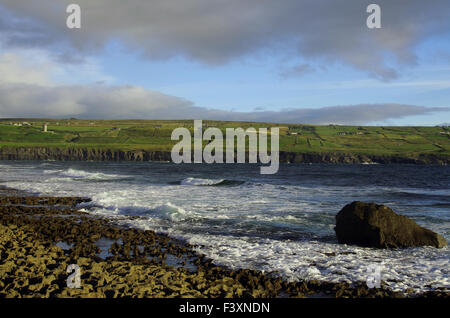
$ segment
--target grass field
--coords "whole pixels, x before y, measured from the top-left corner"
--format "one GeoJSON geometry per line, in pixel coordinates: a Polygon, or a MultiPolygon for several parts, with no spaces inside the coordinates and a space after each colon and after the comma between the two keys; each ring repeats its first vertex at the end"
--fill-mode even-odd
{"type": "MultiPolygon", "coordinates": [[[[208,127],[218,127],[225,133],[225,129],[241,127],[245,129],[250,127],[261,128],[280,127],[280,151],[311,153],[352,153],[376,155],[394,155],[413,156],[421,154],[434,154],[450,156],[450,127],[408,127],[350,126],[330,125],[326,126],[238,122],[203,121],[204,130],[208,127]]],[[[47,147],[91,148],[117,150],[152,150],[169,151],[176,142],[170,139],[172,130],[178,127],[185,127],[193,131],[193,121],[189,120],[181,121],[153,121],[149,120],[95,121],[68,119],[59,120],[51,119],[0,119],[0,147],[31,147],[36,146],[47,147]],[[43,131],[43,126],[47,122],[48,133],[43,131]]]]}

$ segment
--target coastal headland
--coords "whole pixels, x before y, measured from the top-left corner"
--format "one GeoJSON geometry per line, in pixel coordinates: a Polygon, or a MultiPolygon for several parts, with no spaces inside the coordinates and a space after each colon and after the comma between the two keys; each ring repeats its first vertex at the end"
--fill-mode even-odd
{"type": "MultiPolygon", "coordinates": [[[[172,130],[182,127],[193,131],[193,120],[169,121],[131,120],[109,121],[100,120],[56,119],[0,119],[0,160],[53,160],[76,161],[171,161],[171,149],[177,143],[171,139],[172,130]]],[[[450,127],[398,127],[326,125],[328,126],[243,122],[203,121],[204,128],[215,127],[225,132],[225,128],[278,128],[280,133],[280,163],[329,163],[430,164],[445,165],[450,163],[450,127]]]]}

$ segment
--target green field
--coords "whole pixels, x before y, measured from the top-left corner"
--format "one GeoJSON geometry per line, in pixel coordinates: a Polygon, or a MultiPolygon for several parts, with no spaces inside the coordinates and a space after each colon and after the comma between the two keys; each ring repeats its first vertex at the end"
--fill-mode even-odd
{"type": "MultiPolygon", "coordinates": [[[[408,157],[424,154],[434,154],[442,156],[450,156],[450,127],[406,127],[354,126],[329,125],[325,126],[308,125],[235,122],[203,121],[204,130],[208,127],[218,127],[225,133],[225,128],[261,128],[280,127],[280,151],[307,153],[349,153],[375,155],[399,155],[408,157]]],[[[130,150],[169,151],[176,142],[170,139],[172,130],[178,127],[185,127],[193,131],[193,121],[189,120],[181,121],[132,120],[114,121],[95,121],[71,119],[0,119],[0,147],[53,147],[90,148],[116,150],[130,150]],[[44,123],[48,124],[48,132],[43,132],[44,123]]]]}

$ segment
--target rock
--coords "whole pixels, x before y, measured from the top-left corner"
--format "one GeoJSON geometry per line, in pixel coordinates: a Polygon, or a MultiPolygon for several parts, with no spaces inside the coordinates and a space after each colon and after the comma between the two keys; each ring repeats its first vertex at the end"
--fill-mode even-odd
{"type": "Polygon", "coordinates": [[[448,245],[446,240],[440,235],[428,229],[421,227],[408,217],[396,214],[393,210],[386,206],[372,203],[357,202],[353,202],[344,207],[336,216],[336,225],[335,230],[339,243],[348,244],[352,244],[366,247],[389,248],[400,248],[424,246],[431,246],[441,248],[448,245]]]}

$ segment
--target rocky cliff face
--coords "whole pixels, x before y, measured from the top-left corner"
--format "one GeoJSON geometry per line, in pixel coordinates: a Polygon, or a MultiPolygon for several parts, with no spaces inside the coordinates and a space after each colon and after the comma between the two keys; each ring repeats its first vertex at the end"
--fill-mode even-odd
{"type": "Polygon", "coordinates": [[[445,165],[450,163],[450,157],[446,156],[426,155],[421,155],[417,157],[394,156],[386,155],[370,155],[346,153],[302,153],[280,152],[280,162],[301,163],[345,163],[349,164],[356,163],[368,163],[391,164],[395,163],[412,164],[430,164],[445,165]]]}
{"type": "Polygon", "coordinates": [[[71,161],[170,161],[171,159],[170,152],[152,151],[140,151],[142,150],[132,151],[104,150],[100,149],[67,148],[26,147],[12,148],[5,147],[0,149],[0,160],[48,160],[71,161]]]}
{"type": "MultiPolygon", "coordinates": [[[[36,147],[2,147],[0,150],[0,160],[48,160],[71,161],[171,161],[171,153],[162,151],[152,151],[138,150],[128,151],[114,150],[94,149],[72,148],[36,147]]],[[[388,156],[382,155],[370,155],[335,153],[297,153],[280,151],[280,162],[285,163],[375,163],[387,164],[396,163],[421,164],[432,164],[445,165],[450,163],[450,159],[448,156],[426,155],[421,155],[417,157],[388,156]]]]}

